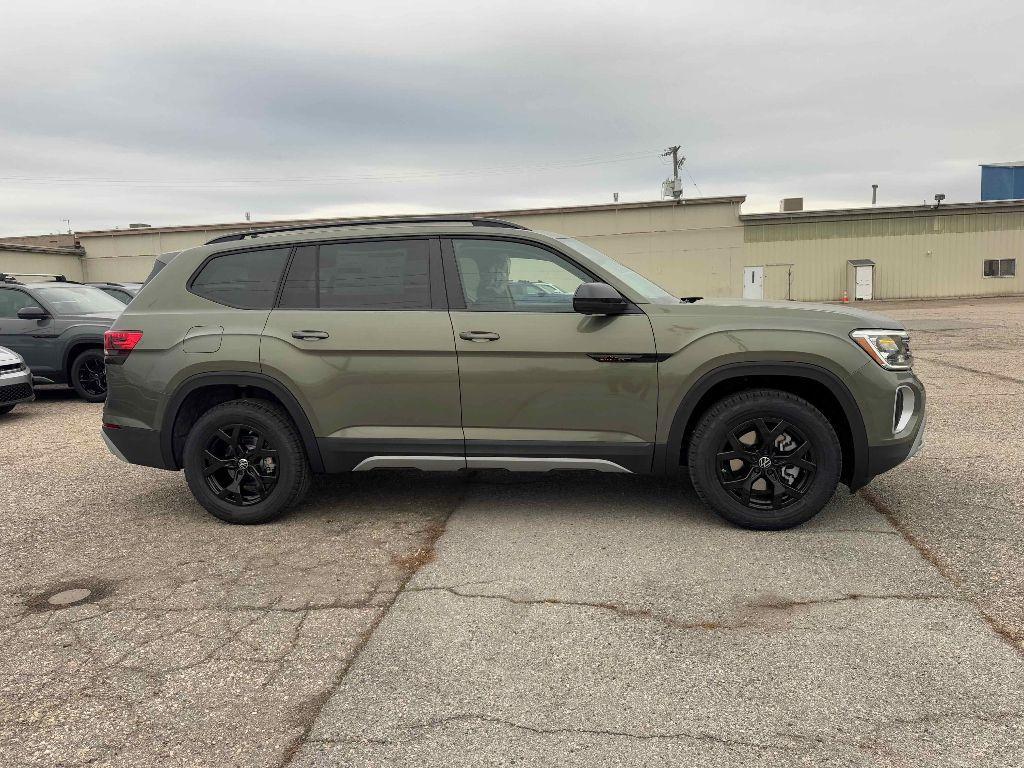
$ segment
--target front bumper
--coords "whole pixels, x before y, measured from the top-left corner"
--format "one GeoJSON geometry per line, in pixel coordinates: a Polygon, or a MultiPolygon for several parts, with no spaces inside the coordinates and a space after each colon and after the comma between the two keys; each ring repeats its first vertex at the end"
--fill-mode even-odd
{"type": "Polygon", "coordinates": [[[917,381],[915,388],[918,393],[918,404],[919,412],[914,414],[910,425],[902,434],[904,439],[899,439],[880,445],[868,445],[868,471],[869,479],[886,472],[916,455],[924,445],[926,420],[924,387],[917,381]]]}
{"type": "Polygon", "coordinates": [[[26,367],[20,370],[0,372],[0,406],[3,406],[32,401],[35,397],[31,372],[26,367]]]}

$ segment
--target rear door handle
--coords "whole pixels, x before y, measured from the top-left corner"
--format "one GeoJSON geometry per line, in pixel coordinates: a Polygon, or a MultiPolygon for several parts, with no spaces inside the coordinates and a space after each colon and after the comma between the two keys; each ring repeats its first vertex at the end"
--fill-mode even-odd
{"type": "Polygon", "coordinates": [[[500,339],[500,335],[496,332],[480,331],[464,331],[459,334],[460,338],[464,340],[476,342],[489,341],[494,341],[500,339]]]}
{"type": "Polygon", "coordinates": [[[317,330],[296,330],[291,333],[291,336],[296,339],[303,340],[321,340],[329,338],[329,333],[317,330]]]}

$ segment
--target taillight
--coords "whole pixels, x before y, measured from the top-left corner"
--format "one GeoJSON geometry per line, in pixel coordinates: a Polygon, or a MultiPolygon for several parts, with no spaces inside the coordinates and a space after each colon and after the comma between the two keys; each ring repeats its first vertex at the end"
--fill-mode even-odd
{"type": "Polygon", "coordinates": [[[114,364],[122,363],[143,337],[143,331],[127,330],[107,330],[104,335],[104,353],[106,362],[114,364]]]}

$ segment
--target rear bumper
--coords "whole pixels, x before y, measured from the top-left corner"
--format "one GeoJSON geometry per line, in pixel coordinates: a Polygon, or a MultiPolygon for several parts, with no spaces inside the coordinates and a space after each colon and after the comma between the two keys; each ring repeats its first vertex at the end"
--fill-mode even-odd
{"type": "Polygon", "coordinates": [[[103,439],[111,453],[120,459],[129,463],[158,468],[172,470],[177,468],[167,466],[162,455],[160,447],[160,433],[156,430],[128,427],[121,427],[113,428],[105,425],[102,429],[103,439]]]}

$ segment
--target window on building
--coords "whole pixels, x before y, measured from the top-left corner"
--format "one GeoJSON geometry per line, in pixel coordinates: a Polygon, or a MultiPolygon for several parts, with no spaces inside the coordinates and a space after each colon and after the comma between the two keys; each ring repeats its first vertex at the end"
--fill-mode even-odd
{"type": "Polygon", "coordinates": [[[387,241],[339,243],[302,247],[297,250],[283,288],[279,307],[285,309],[381,310],[421,310],[430,308],[428,246],[426,240],[391,240],[387,241]]]}
{"type": "Polygon", "coordinates": [[[1014,277],[1016,274],[1016,259],[990,259],[984,261],[984,277],[1014,277]]]}
{"type": "Polygon", "coordinates": [[[193,293],[218,303],[242,309],[271,309],[282,270],[291,248],[278,248],[253,251],[234,252],[212,258],[193,280],[191,287],[193,293]]]}

